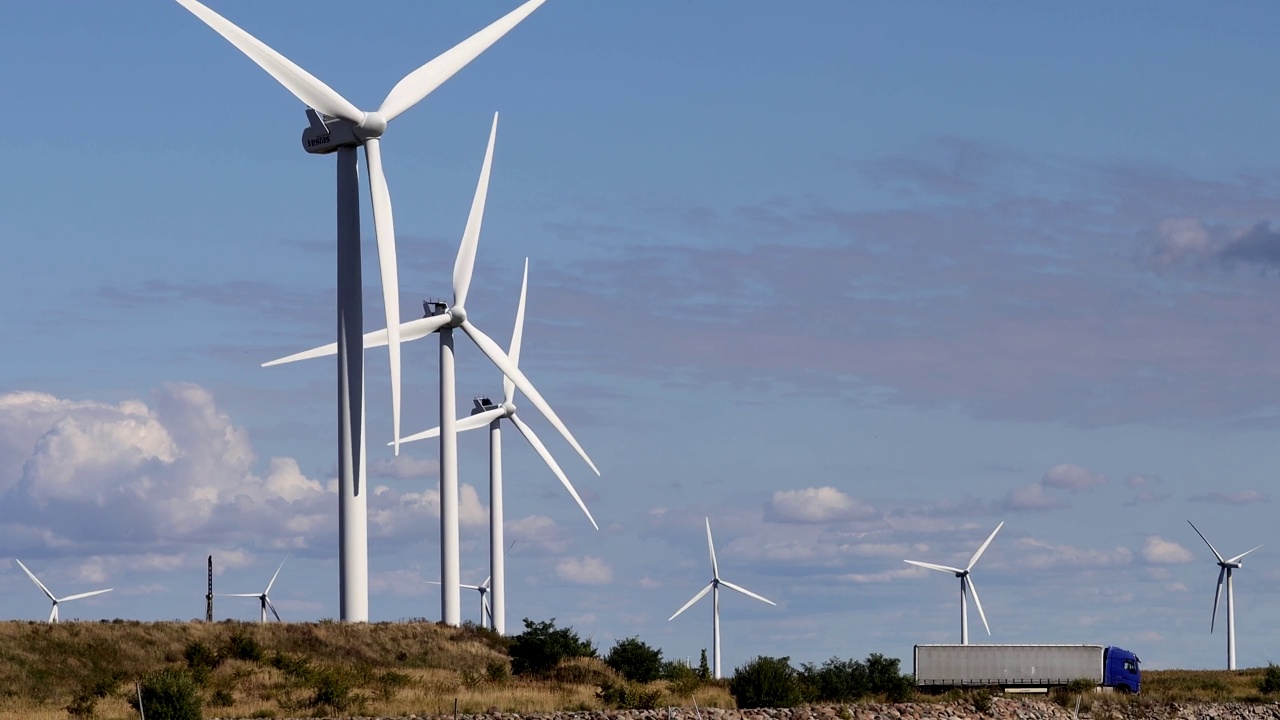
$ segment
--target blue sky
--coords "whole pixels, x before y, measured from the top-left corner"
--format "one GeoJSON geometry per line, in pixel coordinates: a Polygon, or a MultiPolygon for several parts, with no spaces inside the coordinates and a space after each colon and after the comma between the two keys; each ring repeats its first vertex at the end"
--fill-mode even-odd
{"type": "MultiPolygon", "coordinates": [[[[711,645],[709,604],[665,620],[709,579],[702,520],[710,516],[724,577],[779,602],[776,609],[736,595],[722,598],[725,671],[760,653],[811,661],[881,652],[909,660],[912,644],[958,639],[955,579],[902,564],[904,558],[960,565],[999,521],[1007,523],[974,572],[993,634],[979,641],[1122,644],[1154,667],[1223,667],[1225,636],[1208,632],[1215,567],[1187,518],[1228,555],[1264,543],[1236,576],[1240,666],[1278,661],[1280,565],[1273,519],[1274,436],[1279,426],[1280,148],[1275,142],[1274,6],[942,4],[595,2],[554,0],[388,130],[383,147],[398,229],[402,315],[416,318],[422,299],[444,295],[494,110],[503,115],[469,311],[505,344],[526,255],[531,264],[523,367],[603,470],[597,479],[532,411],[522,415],[545,437],[602,526],[594,532],[532,451],[507,444],[509,620],[557,618],[608,646],[634,634],[680,659],[711,645]]],[[[337,616],[334,378],[329,361],[262,370],[260,361],[333,340],[333,161],[301,152],[302,105],[177,4],[66,2],[9,7],[0,35],[0,91],[10,116],[0,279],[7,353],[0,377],[0,545],[63,594],[109,585],[117,591],[64,609],[63,617],[200,618],[205,555],[216,555],[219,591],[256,591],[291,551],[272,597],[288,620],[337,616]]],[[[362,106],[373,107],[401,76],[503,13],[515,3],[385,2],[361,16],[344,3],[224,0],[210,4],[362,106]]],[[[393,460],[385,360],[369,353],[371,618],[439,617],[435,444],[409,446],[393,460]]],[[[479,434],[462,440],[464,581],[486,576],[487,441],[479,434]]],[[[405,431],[436,425],[434,342],[405,346],[405,431]]],[[[0,562],[0,604],[9,618],[45,618],[48,606],[9,558],[0,562]]],[[[499,376],[475,351],[459,351],[458,398],[499,391],[499,376]]],[[[372,254],[366,255],[366,324],[381,328],[381,295],[372,254]]],[[[218,617],[256,618],[254,603],[219,600],[218,617]]]]}

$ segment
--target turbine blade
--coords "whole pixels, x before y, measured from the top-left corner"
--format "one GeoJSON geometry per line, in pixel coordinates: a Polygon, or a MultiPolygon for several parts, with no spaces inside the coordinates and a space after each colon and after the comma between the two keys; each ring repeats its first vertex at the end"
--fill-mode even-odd
{"type": "Polygon", "coordinates": [[[261,593],[218,593],[214,596],[221,597],[246,597],[259,598],[261,595],[261,593]]]}
{"type": "Polygon", "coordinates": [[[398,455],[399,450],[401,401],[400,322],[399,293],[393,215],[390,197],[382,165],[379,138],[369,138],[364,145],[368,174],[369,187],[372,204],[385,314],[390,368],[390,381],[392,397],[392,424],[394,454],[398,455]]]}
{"type": "Polygon", "coordinates": [[[970,571],[993,540],[996,535],[1005,523],[1002,521],[981,546],[972,557],[965,569],[970,571]]]}
{"type": "Polygon", "coordinates": [[[104,590],[99,590],[76,594],[57,599],[59,603],[85,598],[110,592],[114,589],[102,589],[104,590]]]}
{"type": "Polygon", "coordinates": [[[1222,556],[1207,539],[1189,519],[1188,522],[1211,550],[1219,562],[1226,562],[1222,556]]]}
{"type": "Polygon", "coordinates": [[[196,0],[177,0],[177,2],[216,31],[275,79],[306,105],[326,115],[345,119],[358,124],[363,120],[365,114],[331,88],[250,34],[196,0]]]}
{"type": "Polygon", "coordinates": [[[265,597],[273,586],[278,576],[289,556],[288,553],[285,558],[281,563],[277,570],[273,575],[262,595],[265,597]]]}
{"type": "Polygon", "coordinates": [[[1256,550],[1261,548],[1263,545],[1259,545],[1241,554],[1227,560],[1227,562],[1232,563],[1236,563],[1240,562],[1242,558],[1256,550]]]}
{"type": "Polygon", "coordinates": [[[721,579],[720,583],[724,586],[751,597],[772,605],[777,605],[776,603],[762,596],[730,582],[721,579]]]}
{"type": "Polygon", "coordinates": [[[57,602],[57,599],[45,585],[19,560],[15,559],[15,560],[21,568],[37,587],[41,589],[51,601],[57,602]]]}
{"type": "Polygon", "coordinates": [[[714,549],[714,545],[711,531],[709,523],[709,518],[704,518],[705,522],[710,560],[713,572],[713,578],[719,581],[718,565],[714,549]]]}
{"type": "Polygon", "coordinates": [[[546,0],[530,0],[442,54],[410,73],[394,86],[379,108],[379,112],[388,122],[415,105],[477,57],[539,7],[546,0]]]}
{"type": "MultiPolygon", "coordinates": [[[[400,338],[402,343],[419,339],[433,333],[448,323],[449,319],[446,315],[416,319],[400,325],[400,338]]],[[[263,363],[261,367],[267,367],[320,357],[336,355],[337,343],[329,344],[263,363]]],[[[363,334],[363,348],[368,349],[387,345],[387,333],[385,328],[363,334]]]]}
{"type": "MultiPolygon", "coordinates": [[[[505,409],[497,408],[492,410],[458,419],[456,425],[458,433],[485,427],[495,419],[501,417],[505,414],[505,409]]],[[[438,437],[440,428],[436,427],[401,439],[401,444],[429,438],[438,437]]],[[[393,443],[388,443],[389,447],[393,443]]]]}
{"type": "Polygon", "coordinates": [[[523,373],[498,346],[495,342],[481,331],[468,320],[463,322],[462,329],[490,361],[509,378],[514,381],[517,388],[528,397],[535,406],[578,453],[598,476],[599,471],[571,433],[558,416],[523,373]]]}
{"type": "Polygon", "coordinates": [[[492,576],[490,575],[483,581],[478,589],[486,590],[486,591],[490,589],[491,584],[492,576]]]}
{"type": "Polygon", "coordinates": [[[1219,574],[1215,591],[1215,596],[1212,615],[1211,616],[1211,634],[1214,630],[1216,621],[1216,612],[1221,594],[1226,568],[1222,567],[1219,574]]]}
{"type": "Polygon", "coordinates": [[[267,607],[272,613],[278,622],[283,622],[279,614],[274,605],[271,601],[269,597],[264,597],[267,607]]]}
{"type": "Polygon", "coordinates": [[[967,583],[968,588],[972,595],[975,606],[989,636],[991,632],[977,592],[971,576],[965,576],[961,578],[963,583],[967,583]]]}
{"type": "Polygon", "coordinates": [[[472,277],[475,259],[487,196],[493,152],[495,143],[498,116],[495,112],[484,160],[473,201],[455,262],[453,274],[454,306],[464,307],[472,277]]]}
{"type": "MultiPolygon", "coordinates": [[[[482,589],[480,586],[475,585],[463,584],[459,584],[459,587],[465,589],[470,589],[478,591],[482,589]]],[[[435,584],[440,584],[438,583],[432,583],[435,584]]]]}
{"type": "MultiPolygon", "coordinates": [[[[516,316],[513,328],[511,341],[508,351],[508,355],[511,359],[512,363],[518,366],[521,350],[527,290],[528,268],[528,260],[526,256],[524,268],[521,291],[517,308],[516,316]]],[[[503,382],[504,402],[510,403],[514,401],[515,384],[504,375],[503,382]]]]}
{"type": "Polygon", "coordinates": [[[510,420],[552,471],[570,494],[596,530],[599,530],[598,525],[587,508],[585,504],[563,471],[530,427],[518,417],[513,415],[510,420]]]}
{"type": "Polygon", "coordinates": [[[714,585],[714,581],[713,583],[709,583],[698,593],[694,596],[683,606],[672,615],[667,621],[671,621],[707,594],[711,590],[714,585]]]}
{"type": "Polygon", "coordinates": [[[965,572],[962,569],[946,566],[910,560],[904,560],[905,563],[929,569],[955,574],[965,572]]]}

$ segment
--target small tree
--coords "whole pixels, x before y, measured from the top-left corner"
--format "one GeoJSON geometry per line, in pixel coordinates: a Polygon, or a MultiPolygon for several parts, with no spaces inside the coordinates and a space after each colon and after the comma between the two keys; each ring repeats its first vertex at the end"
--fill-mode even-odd
{"type": "Polygon", "coordinates": [[[710,679],[711,674],[708,662],[707,652],[704,647],[701,652],[698,670],[698,677],[704,681],[710,679]]]}
{"type": "Polygon", "coordinates": [[[648,683],[659,678],[663,669],[662,652],[647,645],[636,637],[632,637],[617,642],[609,652],[605,660],[606,664],[628,680],[641,683],[648,683]]]}
{"type": "Polygon", "coordinates": [[[1280,692],[1280,666],[1273,663],[1269,663],[1258,685],[1259,691],[1265,694],[1271,694],[1280,692]]]}
{"type": "MultiPolygon", "coordinates": [[[[202,720],[202,707],[200,691],[187,671],[173,668],[166,668],[146,675],[141,682],[140,687],[142,708],[148,720],[202,720]]],[[[129,693],[129,704],[137,711],[139,707],[139,696],[134,693],[129,693]]]]}
{"type": "Polygon", "coordinates": [[[793,707],[800,702],[800,690],[795,669],[790,666],[788,657],[777,658],[764,656],[759,656],[745,665],[737,669],[730,681],[729,689],[740,709],[793,707]]]}
{"type": "Polygon", "coordinates": [[[516,675],[544,674],[555,668],[563,659],[575,657],[597,657],[597,651],[592,643],[579,637],[571,628],[555,628],[555,618],[544,622],[536,622],[524,617],[525,631],[511,640],[510,652],[512,673],[516,675]]]}
{"type": "Polygon", "coordinates": [[[892,702],[902,702],[910,697],[914,691],[914,681],[911,675],[905,675],[900,672],[900,660],[896,658],[888,658],[878,653],[871,653],[868,657],[865,664],[867,670],[868,686],[869,693],[883,695],[892,702]]]}
{"type": "Polygon", "coordinates": [[[851,702],[861,698],[869,693],[869,682],[867,668],[864,663],[852,660],[843,660],[833,657],[819,667],[809,663],[802,664],[798,677],[802,692],[806,700],[813,702],[838,703],[851,702]]]}

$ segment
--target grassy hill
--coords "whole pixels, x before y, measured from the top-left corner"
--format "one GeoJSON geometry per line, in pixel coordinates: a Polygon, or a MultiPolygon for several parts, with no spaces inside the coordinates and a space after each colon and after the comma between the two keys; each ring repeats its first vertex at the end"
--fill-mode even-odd
{"type": "MultiPolygon", "coordinates": [[[[452,713],[456,701],[460,712],[534,712],[607,707],[595,694],[599,685],[620,682],[619,676],[597,659],[578,659],[562,665],[550,679],[534,681],[510,676],[505,639],[476,627],[452,628],[426,622],[365,624],[315,623],[149,623],[119,621],[62,623],[0,622],[0,719],[68,718],[68,709],[92,709],[96,718],[137,718],[125,699],[141,676],[166,667],[188,669],[200,682],[207,717],[290,717],[332,714],[396,715],[452,713]]],[[[732,700],[721,684],[682,688],[684,695],[662,682],[651,688],[664,694],[661,703],[692,704],[694,695],[700,706],[732,707],[732,700]]]]}

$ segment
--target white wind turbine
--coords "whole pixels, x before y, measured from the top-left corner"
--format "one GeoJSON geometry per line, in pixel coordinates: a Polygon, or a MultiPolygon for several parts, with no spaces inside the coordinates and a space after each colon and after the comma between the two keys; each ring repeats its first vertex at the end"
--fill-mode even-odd
{"type": "MultiPolygon", "coordinates": [[[[488,577],[479,585],[460,584],[460,588],[474,590],[478,592],[480,597],[480,626],[491,629],[495,629],[493,613],[489,598],[492,589],[491,585],[492,575],[488,577]]],[[[505,548],[509,552],[516,542],[512,540],[512,543],[505,548]]],[[[437,581],[428,581],[429,584],[440,585],[441,583],[437,581]]]]}
{"type": "Polygon", "coordinates": [[[338,353],[338,425],[340,617],[345,621],[368,621],[367,499],[364,485],[366,468],[363,355],[361,341],[363,321],[357,148],[364,147],[381,275],[389,354],[394,433],[399,438],[400,402],[399,298],[392,209],[380,155],[380,139],[390,122],[439,87],[546,1],[530,0],[461,43],[405,76],[388,94],[376,112],[364,112],[312,75],[196,0],[176,1],[215,30],[308,106],[309,127],[302,134],[303,149],[312,154],[337,153],[337,337],[342,349],[338,353]]]}
{"type": "Polygon", "coordinates": [[[59,620],[59,604],[69,601],[93,596],[113,591],[110,589],[105,589],[76,594],[60,598],[56,597],[21,561],[15,559],[18,564],[36,586],[40,588],[50,600],[52,604],[52,608],[48,620],[49,623],[57,623],[59,620]]]}
{"type": "Polygon", "coordinates": [[[1002,521],[974,554],[964,569],[910,560],[903,561],[920,567],[954,574],[960,581],[961,644],[968,644],[967,594],[972,593],[973,599],[982,621],[989,635],[991,634],[976,588],[971,577],[971,571],[978,560],[990,544],[1003,525],[1002,521]]]}
{"type": "Polygon", "coordinates": [[[1229,559],[1225,559],[1189,519],[1189,523],[1213,553],[1220,569],[1215,592],[1215,598],[1211,620],[1211,634],[1216,622],[1216,613],[1225,580],[1226,594],[1226,607],[1228,670],[1236,670],[1234,597],[1232,575],[1234,569],[1241,568],[1243,557],[1260,548],[1260,545],[1229,559]]]}
{"type": "MultiPolygon", "coordinates": [[[[491,574],[482,591],[482,600],[491,579],[492,627],[499,635],[505,635],[505,559],[502,549],[504,542],[504,523],[501,420],[509,420],[552,471],[577,503],[593,526],[598,530],[598,525],[583,501],[559,465],[532,429],[518,417],[514,399],[516,388],[512,380],[503,376],[503,403],[497,406],[487,397],[475,398],[472,414],[457,421],[457,432],[463,432],[488,426],[490,431],[490,551],[491,574]]],[[[511,363],[518,366],[521,349],[527,289],[528,261],[526,257],[520,297],[508,353],[511,363]]],[[[403,438],[401,442],[406,443],[438,436],[440,431],[438,427],[403,438]]],[[[480,589],[473,586],[462,585],[463,588],[480,589]]]]}
{"type": "MultiPolygon", "coordinates": [[[[454,298],[452,305],[442,302],[424,302],[426,317],[405,323],[399,327],[400,339],[407,343],[438,332],[440,340],[440,435],[441,571],[442,599],[442,619],[447,625],[460,625],[460,547],[458,509],[457,434],[458,430],[453,345],[453,330],[458,327],[519,391],[524,394],[599,476],[599,471],[569,430],[512,359],[499,346],[468,319],[465,303],[471,282],[485,205],[499,117],[495,114],[476,191],[455,262],[452,279],[454,298]]],[[[264,363],[269,366],[329,355],[337,351],[337,344],[330,344],[264,363]]],[[[368,348],[388,345],[388,332],[384,329],[364,334],[363,347],[368,348]]]]}
{"type": "Polygon", "coordinates": [[[269,593],[284,564],[288,557],[287,555],[274,574],[264,590],[260,593],[248,593],[218,594],[224,597],[247,597],[258,598],[260,602],[260,622],[265,623],[269,620],[267,614],[268,608],[278,622],[283,622],[269,597],[269,593]]]}
{"type": "Polygon", "coordinates": [[[715,680],[721,678],[720,649],[719,587],[723,585],[738,592],[772,605],[777,605],[773,601],[730,582],[722,579],[719,575],[717,562],[708,518],[706,518],[706,529],[708,545],[713,576],[707,585],[671,616],[668,621],[672,620],[694,604],[708,593],[712,592],[713,620],[713,672],[715,680]]]}

